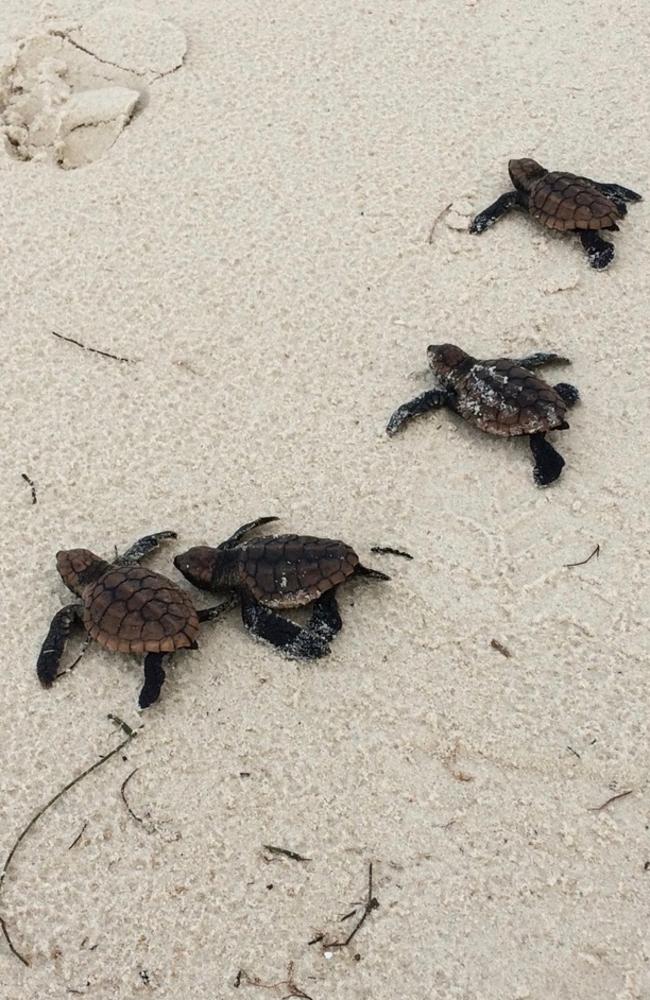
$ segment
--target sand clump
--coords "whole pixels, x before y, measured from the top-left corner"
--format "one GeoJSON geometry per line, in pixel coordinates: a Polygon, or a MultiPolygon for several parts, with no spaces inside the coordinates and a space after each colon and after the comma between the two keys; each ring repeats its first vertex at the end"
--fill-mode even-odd
{"type": "Polygon", "coordinates": [[[149,86],[161,77],[181,67],[186,49],[185,34],[170,22],[117,6],[108,6],[75,27],[55,22],[49,24],[46,33],[22,39],[6,57],[0,72],[0,115],[9,149],[20,160],[51,162],[65,169],[73,169],[92,163],[107,152],[130,122],[137,111],[145,107],[149,99],[149,86]]]}

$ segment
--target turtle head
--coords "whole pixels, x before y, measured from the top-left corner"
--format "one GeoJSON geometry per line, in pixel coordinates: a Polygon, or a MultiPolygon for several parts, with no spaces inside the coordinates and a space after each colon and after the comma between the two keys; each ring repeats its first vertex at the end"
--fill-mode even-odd
{"type": "Polygon", "coordinates": [[[56,555],[57,569],[63,581],[70,590],[80,597],[83,591],[88,585],[93,583],[109,569],[109,564],[87,549],[60,550],[56,555]]]}
{"type": "Polygon", "coordinates": [[[213,589],[213,580],[218,567],[219,557],[219,550],[208,546],[196,546],[175,557],[174,564],[181,574],[192,584],[200,589],[209,590],[213,589]]]}
{"type": "Polygon", "coordinates": [[[443,385],[447,383],[453,384],[456,378],[466,372],[476,360],[456,345],[447,343],[440,345],[430,345],[427,349],[428,362],[431,369],[443,385]]]}
{"type": "Polygon", "coordinates": [[[514,186],[517,190],[526,193],[530,191],[533,184],[549,172],[537,162],[530,158],[523,158],[521,159],[510,159],[508,166],[509,175],[514,186]]]}

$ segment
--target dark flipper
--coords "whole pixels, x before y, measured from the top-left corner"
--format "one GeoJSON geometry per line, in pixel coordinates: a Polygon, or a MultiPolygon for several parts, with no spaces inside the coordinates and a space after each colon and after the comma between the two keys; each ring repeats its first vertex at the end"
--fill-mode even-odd
{"type": "Polygon", "coordinates": [[[392,437],[404,423],[414,417],[444,406],[448,401],[448,394],[443,391],[434,389],[425,392],[399,407],[391,416],[386,428],[386,433],[392,437]]]}
{"type": "Polygon", "coordinates": [[[505,214],[510,210],[516,207],[524,207],[522,196],[518,191],[514,190],[506,193],[501,196],[492,204],[475,216],[469,227],[469,232],[475,234],[480,234],[486,229],[493,225],[505,214]]]}
{"type": "Polygon", "coordinates": [[[614,204],[620,213],[621,217],[625,217],[628,212],[627,204],[624,200],[616,196],[610,196],[610,199],[614,204]]]}
{"type": "Polygon", "coordinates": [[[163,685],[166,677],[165,671],[162,665],[164,658],[166,654],[160,653],[149,653],[145,656],[144,663],[144,683],[139,696],[139,707],[142,709],[148,708],[158,700],[163,685]]]}
{"type": "Polygon", "coordinates": [[[592,185],[614,201],[629,202],[637,202],[643,200],[643,196],[632,190],[614,183],[607,183],[591,181],[592,185]]]}
{"type": "Polygon", "coordinates": [[[116,563],[120,565],[134,564],[139,562],[145,556],[157,547],[163,541],[177,538],[177,533],[172,531],[164,531],[148,535],[143,537],[130,546],[128,550],[121,556],[116,559],[116,563]]]}
{"type": "MultiPolygon", "coordinates": [[[[271,644],[291,658],[318,658],[329,653],[329,647],[326,639],[320,636],[316,630],[310,631],[313,620],[305,628],[301,628],[293,622],[277,614],[254,599],[249,595],[242,597],[242,619],[247,629],[258,638],[271,644]]],[[[319,611],[316,615],[316,625],[320,624],[319,611]]]]}
{"type": "Polygon", "coordinates": [[[590,230],[585,230],[580,232],[580,239],[588,257],[590,266],[596,269],[604,269],[610,264],[614,257],[615,253],[614,246],[610,243],[602,239],[596,231],[590,230]]]}
{"type": "Polygon", "coordinates": [[[566,461],[545,438],[544,433],[537,433],[529,436],[530,446],[536,461],[534,472],[535,483],[540,486],[548,486],[559,477],[566,461]]]}
{"type": "Polygon", "coordinates": [[[242,619],[245,627],[257,637],[270,643],[280,649],[284,649],[297,639],[301,631],[299,626],[261,604],[249,595],[242,595],[241,602],[242,619]]]}
{"type": "Polygon", "coordinates": [[[42,685],[49,688],[56,678],[60,662],[65,649],[66,642],[75,624],[80,623],[80,617],[82,610],[82,606],[78,604],[71,604],[60,609],[53,618],[48,632],[41,648],[37,663],[37,675],[42,685]]]}
{"type": "Polygon", "coordinates": [[[550,364],[571,364],[570,359],[551,352],[537,352],[519,359],[513,359],[514,363],[528,369],[532,369],[550,364]]]}
{"type": "Polygon", "coordinates": [[[336,597],[336,588],[332,588],[323,594],[315,601],[313,613],[307,626],[302,629],[297,639],[286,648],[286,653],[293,658],[302,659],[314,659],[322,657],[330,652],[329,643],[342,628],[342,621],[336,597]]]}
{"type": "Polygon", "coordinates": [[[573,385],[566,383],[558,383],[553,387],[558,394],[563,400],[568,407],[572,407],[580,398],[578,389],[573,385]]]}
{"type": "Polygon", "coordinates": [[[259,518],[244,524],[240,527],[227,539],[218,546],[219,549],[228,549],[236,546],[241,539],[249,532],[263,525],[279,520],[277,516],[268,516],[259,518]]]}

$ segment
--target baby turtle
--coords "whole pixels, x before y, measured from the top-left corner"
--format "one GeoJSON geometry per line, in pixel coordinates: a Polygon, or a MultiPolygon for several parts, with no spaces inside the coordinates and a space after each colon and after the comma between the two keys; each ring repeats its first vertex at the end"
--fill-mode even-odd
{"type": "Polygon", "coordinates": [[[162,663],[165,656],[183,648],[196,649],[200,623],[216,618],[224,606],[197,611],[188,594],[167,578],[138,565],[139,561],[163,540],[177,538],[176,533],[168,531],[144,536],[110,564],[86,549],[62,550],[56,554],[57,568],[65,584],[82,601],[62,607],[54,616],[37,660],[37,674],[44,687],[50,687],[56,678],[67,639],[75,623],[83,625],[89,636],[106,649],[120,652],[144,654],[144,683],[139,698],[140,708],[146,708],[158,699],[165,677],[162,663]]]}
{"type": "Polygon", "coordinates": [[[397,409],[391,417],[386,429],[390,437],[409,419],[446,405],[479,429],[498,436],[528,435],[535,461],[534,478],[538,485],[547,486],[558,478],[565,463],[561,456],[544,437],[548,431],[569,429],[565,417],[567,411],[579,398],[578,390],[565,382],[552,386],[533,374],[531,370],[549,363],[570,363],[554,353],[541,352],[518,359],[501,358],[493,360],[479,361],[451,343],[437,346],[429,346],[427,350],[429,365],[441,384],[441,388],[427,391],[397,409]]]}
{"type": "Polygon", "coordinates": [[[254,636],[270,643],[292,658],[314,659],[329,653],[329,641],[343,628],[336,598],[336,588],[354,575],[389,580],[385,574],[363,566],[354,550],[342,541],[294,534],[261,536],[245,541],[245,536],[255,528],[279,520],[275,517],[262,517],[243,525],[216,548],[205,546],[194,547],[174,559],[175,567],[194,585],[208,591],[232,590],[240,598],[243,623],[254,636]],[[289,609],[313,603],[314,609],[310,621],[303,628],[276,613],[274,609],[289,609]]]}
{"type": "Polygon", "coordinates": [[[549,172],[533,159],[511,159],[507,167],[515,190],[502,195],[491,205],[475,217],[469,228],[470,233],[480,233],[492,225],[508,211],[516,207],[526,209],[532,217],[548,228],[564,232],[578,232],[592,268],[603,269],[614,259],[614,246],[599,235],[599,230],[618,231],[618,223],[627,213],[627,202],[642,201],[642,196],[631,190],[614,183],[601,183],[565,172],[549,172]]]}

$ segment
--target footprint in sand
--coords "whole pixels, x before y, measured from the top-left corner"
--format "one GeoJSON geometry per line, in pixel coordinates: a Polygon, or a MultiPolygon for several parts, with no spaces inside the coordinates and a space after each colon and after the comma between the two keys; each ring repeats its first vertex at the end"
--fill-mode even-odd
{"type": "Polygon", "coordinates": [[[101,157],[114,143],[135,114],[148,104],[149,88],[157,80],[182,66],[187,46],[184,32],[168,21],[121,6],[109,5],[80,24],[49,23],[44,33],[23,39],[4,58],[0,67],[0,122],[10,154],[19,159],[52,162],[66,170],[86,165],[101,157]]]}

